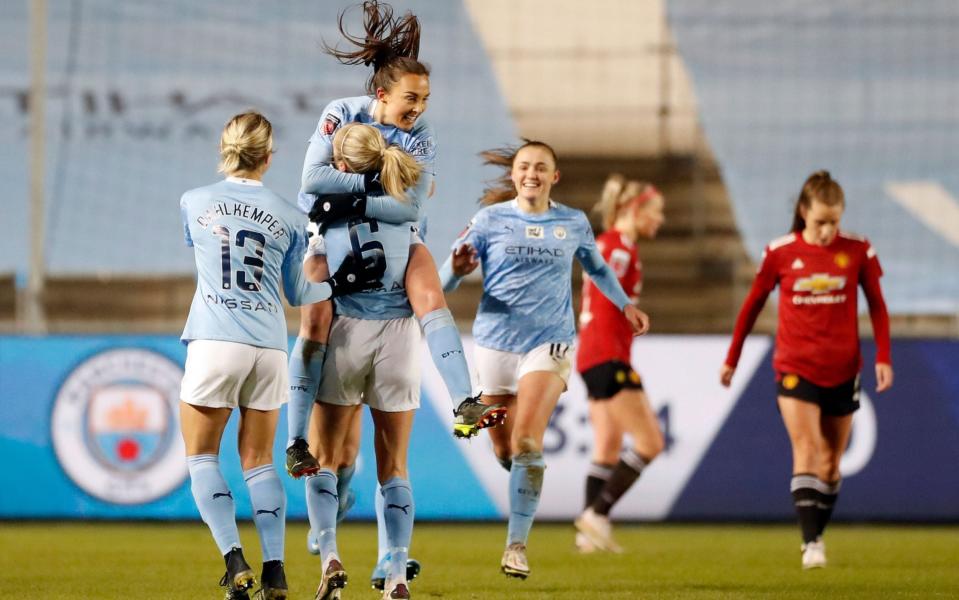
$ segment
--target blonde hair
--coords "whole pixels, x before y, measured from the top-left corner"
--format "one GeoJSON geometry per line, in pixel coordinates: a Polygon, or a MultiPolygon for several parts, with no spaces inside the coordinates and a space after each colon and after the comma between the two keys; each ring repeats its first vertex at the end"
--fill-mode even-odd
{"type": "Polygon", "coordinates": [[[654,196],[659,194],[658,190],[651,184],[634,180],[627,180],[622,174],[612,173],[607,179],[604,185],[599,202],[593,207],[593,211],[601,216],[604,230],[608,230],[612,228],[621,211],[635,200],[641,199],[645,202],[654,196]]]}
{"type": "Polygon", "coordinates": [[[379,171],[381,182],[386,193],[401,201],[407,198],[406,189],[418,183],[422,169],[421,165],[407,153],[397,145],[388,145],[379,130],[369,125],[358,123],[348,123],[338,130],[333,139],[334,160],[341,160],[350,172],[361,173],[379,171]]]}
{"type": "Polygon", "coordinates": [[[221,135],[220,146],[220,161],[218,167],[218,171],[227,175],[239,172],[251,172],[256,170],[267,160],[273,149],[272,125],[263,115],[255,111],[248,111],[236,115],[226,124],[221,135]]]}

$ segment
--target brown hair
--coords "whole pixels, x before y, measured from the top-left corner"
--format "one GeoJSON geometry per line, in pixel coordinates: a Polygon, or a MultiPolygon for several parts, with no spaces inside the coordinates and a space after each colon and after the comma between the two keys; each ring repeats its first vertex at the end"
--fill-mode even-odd
{"type": "Polygon", "coordinates": [[[372,0],[365,0],[361,6],[364,14],[364,27],[365,33],[362,37],[349,34],[344,25],[345,10],[338,16],[338,29],[345,39],[358,49],[350,51],[339,50],[323,42],[323,50],[344,64],[373,66],[373,72],[367,83],[367,92],[373,96],[380,87],[388,92],[402,76],[408,74],[430,76],[429,67],[418,60],[420,37],[420,26],[418,18],[409,11],[401,17],[394,17],[393,8],[388,4],[372,0]]]}
{"type": "Polygon", "coordinates": [[[406,189],[416,184],[419,180],[422,168],[419,163],[397,145],[388,145],[379,130],[369,125],[353,122],[345,125],[338,130],[333,138],[334,160],[342,160],[349,171],[356,173],[379,171],[384,190],[391,196],[400,200],[406,200],[406,189]]]}
{"type": "Polygon", "coordinates": [[[232,117],[225,126],[221,135],[220,146],[220,161],[218,167],[218,171],[228,175],[239,172],[253,172],[266,161],[273,150],[272,125],[262,114],[251,110],[232,117]]]}
{"type": "Polygon", "coordinates": [[[554,160],[554,165],[559,166],[556,154],[552,147],[544,142],[523,138],[523,143],[517,147],[505,147],[483,151],[479,154],[484,160],[484,164],[503,168],[505,172],[485,188],[479,201],[480,205],[490,205],[516,198],[516,190],[511,178],[511,170],[517,154],[521,150],[527,147],[540,147],[548,151],[554,160]]]}
{"type": "Polygon", "coordinates": [[[599,200],[592,210],[601,216],[604,230],[612,228],[621,211],[634,201],[647,201],[654,196],[659,195],[659,191],[652,184],[635,180],[627,180],[622,174],[614,173],[609,175],[605,183],[599,200]]]}
{"type": "Polygon", "coordinates": [[[833,179],[827,170],[820,170],[811,174],[804,183],[795,205],[793,223],[790,231],[799,233],[804,230],[806,226],[805,220],[801,213],[801,208],[809,209],[814,200],[829,206],[844,205],[844,193],[840,184],[833,179]]]}

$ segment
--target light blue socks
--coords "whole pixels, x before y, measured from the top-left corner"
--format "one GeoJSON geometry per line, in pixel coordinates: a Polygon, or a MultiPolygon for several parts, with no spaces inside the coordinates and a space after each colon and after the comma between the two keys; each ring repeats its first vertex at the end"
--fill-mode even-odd
{"type": "Polygon", "coordinates": [[[308,513],[312,534],[319,544],[320,553],[324,560],[331,553],[338,553],[336,541],[336,519],[339,502],[337,491],[337,477],[333,472],[327,469],[322,469],[317,475],[306,478],[306,497],[308,513]]]}
{"type": "Polygon", "coordinates": [[[233,548],[241,548],[235,517],[235,506],[232,494],[221,473],[217,455],[205,454],[186,457],[191,480],[191,490],[202,519],[210,529],[221,555],[225,555],[233,548]]]}
{"type": "Polygon", "coordinates": [[[263,561],[282,561],[284,557],[286,502],[286,496],[281,482],[272,464],[267,464],[244,471],[244,477],[250,496],[253,509],[253,519],[260,539],[263,561]]]}
{"type": "Polygon", "coordinates": [[[288,448],[297,437],[306,439],[311,410],[322,378],[323,364],[327,350],[327,345],[300,337],[297,338],[289,358],[289,400],[287,409],[288,429],[288,448]]]}
{"type": "Polygon", "coordinates": [[[508,537],[507,544],[519,543],[526,544],[540,498],[543,482],[545,463],[541,452],[524,452],[513,457],[510,473],[509,486],[510,513],[508,525],[508,537]]]}
{"type": "Polygon", "coordinates": [[[382,492],[384,508],[384,517],[390,563],[388,575],[388,581],[400,579],[405,580],[407,563],[414,519],[414,506],[412,492],[409,481],[395,476],[382,485],[382,492]]]}
{"type": "Polygon", "coordinates": [[[448,308],[441,308],[433,311],[425,315],[420,321],[434,363],[444,381],[455,408],[466,398],[472,395],[472,385],[459,332],[448,308]]]}

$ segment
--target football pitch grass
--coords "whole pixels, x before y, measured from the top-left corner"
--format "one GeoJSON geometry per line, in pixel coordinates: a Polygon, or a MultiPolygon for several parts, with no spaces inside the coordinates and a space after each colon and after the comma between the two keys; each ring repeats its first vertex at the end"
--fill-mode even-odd
{"type": "MultiPolygon", "coordinates": [[[[573,528],[567,524],[536,524],[531,535],[529,554],[532,575],[526,580],[508,579],[498,572],[506,524],[451,524],[421,523],[415,528],[412,555],[423,564],[423,572],[411,587],[413,598],[550,599],[613,598],[902,598],[959,597],[959,526],[835,525],[827,533],[828,568],[804,573],[801,569],[796,527],[784,525],[638,525],[617,527],[617,537],[627,550],[623,555],[598,554],[580,555],[573,548],[573,528]]],[[[216,599],[224,596],[217,584],[224,568],[206,527],[200,523],[20,523],[0,522],[0,596],[35,599],[216,599]]],[[[346,523],[340,531],[340,549],[350,580],[342,598],[378,599],[368,582],[376,551],[376,533],[373,524],[346,523]]],[[[287,573],[291,598],[311,599],[319,579],[319,560],[305,552],[306,524],[291,523],[287,533],[287,573]]],[[[259,543],[251,524],[240,526],[246,555],[259,576],[259,543]]]]}

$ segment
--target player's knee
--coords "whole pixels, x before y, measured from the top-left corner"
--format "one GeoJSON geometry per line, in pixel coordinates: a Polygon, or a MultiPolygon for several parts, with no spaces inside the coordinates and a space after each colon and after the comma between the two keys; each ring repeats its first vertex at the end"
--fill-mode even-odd
{"type": "Polygon", "coordinates": [[[419,318],[433,311],[445,308],[447,307],[444,294],[441,289],[435,289],[433,287],[422,289],[411,295],[411,304],[414,308],[419,318]]]}
{"type": "Polygon", "coordinates": [[[340,451],[338,456],[339,468],[346,467],[355,464],[359,452],[359,448],[357,444],[350,443],[344,444],[340,451]]]}
{"type": "Polygon", "coordinates": [[[820,454],[820,467],[819,471],[822,478],[826,481],[833,481],[839,478],[839,468],[842,452],[826,448],[820,454]]]}
{"type": "Polygon", "coordinates": [[[650,435],[648,440],[645,440],[641,447],[636,448],[637,454],[640,454],[647,463],[652,461],[657,456],[662,453],[665,448],[665,442],[664,437],[661,432],[657,428],[654,435],[650,435]]]}
{"type": "Polygon", "coordinates": [[[516,442],[516,454],[521,455],[531,453],[542,453],[542,443],[531,436],[519,436],[516,442]]]}

